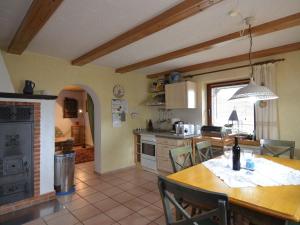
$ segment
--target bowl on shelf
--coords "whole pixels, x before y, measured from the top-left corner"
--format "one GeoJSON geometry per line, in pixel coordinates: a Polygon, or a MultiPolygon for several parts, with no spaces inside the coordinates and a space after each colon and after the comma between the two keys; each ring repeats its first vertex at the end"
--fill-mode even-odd
{"type": "Polygon", "coordinates": [[[175,83],[181,81],[182,75],[180,72],[173,71],[175,72],[171,72],[169,75],[169,83],[175,83]]]}

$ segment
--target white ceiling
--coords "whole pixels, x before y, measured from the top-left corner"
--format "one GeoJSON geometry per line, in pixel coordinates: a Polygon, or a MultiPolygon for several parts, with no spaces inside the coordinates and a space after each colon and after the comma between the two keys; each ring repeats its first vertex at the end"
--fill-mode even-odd
{"type": "Polygon", "coordinates": [[[18,27],[25,15],[32,1],[33,0],[0,0],[0,47],[3,48],[7,48],[16,31],[18,27]]]}
{"type": "MultiPolygon", "coordinates": [[[[159,14],[180,2],[180,0],[87,0],[64,0],[54,14],[30,44],[26,50],[61,58],[71,60],[104,43],[133,27],[159,14]]],[[[300,11],[300,0],[225,0],[224,1],[174,25],[96,60],[92,63],[99,65],[116,68],[188,46],[215,38],[242,29],[240,17],[230,17],[227,12],[236,7],[244,17],[254,16],[256,25],[293,14],[300,11]]],[[[144,73],[152,73],[231,56],[246,53],[248,50],[249,40],[243,40],[203,52],[162,63],[139,70],[144,73]]],[[[6,48],[30,5],[31,0],[0,0],[0,47],[6,48]]],[[[254,51],[300,41],[300,26],[254,38],[254,51]]]]}

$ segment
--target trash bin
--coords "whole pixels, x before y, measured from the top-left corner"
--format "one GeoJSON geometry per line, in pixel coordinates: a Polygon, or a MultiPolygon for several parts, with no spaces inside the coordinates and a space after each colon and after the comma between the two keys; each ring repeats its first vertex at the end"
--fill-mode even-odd
{"type": "Polygon", "coordinates": [[[75,191],[74,184],[74,177],[75,157],[75,152],[73,151],[62,153],[64,152],[56,152],[54,158],[54,188],[56,191],[58,195],[62,195],[69,194],[75,191]]]}

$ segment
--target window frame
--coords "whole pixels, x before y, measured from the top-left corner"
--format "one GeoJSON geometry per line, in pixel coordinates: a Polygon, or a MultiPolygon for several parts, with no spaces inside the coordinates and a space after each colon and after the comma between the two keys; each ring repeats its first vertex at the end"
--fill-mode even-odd
{"type": "MultiPolygon", "coordinates": [[[[251,79],[239,79],[241,80],[236,80],[226,81],[211,83],[207,84],[207,109],[206,107],[207,113],[207,121],[209,126],[212,126],[212,114],[211,116],[212,108],[212,88],[221,87],[231,86],[245,84],[249,84],[250,80],[251,79]]],[[[254,116],[254,122],[255,120],[255,114],[254,116]]]]}

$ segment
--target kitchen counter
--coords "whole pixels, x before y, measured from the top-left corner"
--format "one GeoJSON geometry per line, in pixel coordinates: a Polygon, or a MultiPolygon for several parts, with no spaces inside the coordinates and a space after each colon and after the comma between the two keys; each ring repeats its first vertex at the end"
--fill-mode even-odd
{"type": "Polygon", "coordinates": [[[142,130],[134,130],[133,133],[137,135],[141,135],[145,134],[154,135],[157,137],[162,137],[174,139],[188,139],[193,138],[198,136],[200,135],[194,135],[196,134],[190,135],[178,135],[169,131],[164,131],[156,130],[152,131],[142,130]]]}

